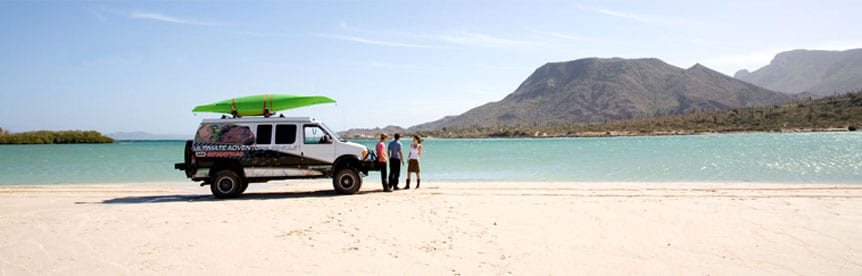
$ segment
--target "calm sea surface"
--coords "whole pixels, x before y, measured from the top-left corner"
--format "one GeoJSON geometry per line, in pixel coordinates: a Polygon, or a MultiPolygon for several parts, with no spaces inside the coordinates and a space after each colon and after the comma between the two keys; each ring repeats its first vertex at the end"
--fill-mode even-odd
{"type": "MultiPolygon", "coordinates": [[[[423,180],[491,181],[664,182],[758,182],[781,183],[835,183],[862,184],[862,132],[843,132],[837,133],[764,134],[714,135],[650,137],[528,139],[429,139],[424,142],[425,154],[422,159],[423,180]]],[[[50,184],[187,181],[182,172],[173,169],[173,164],[183,160],[183,141],[160,141],[156,142],[121,142],[114,144],[86,145],[0,145],[0,184],[50,184]]],[[[365,181],[378,181],[378,173],[372,173],[365,181]]],[[[358,142],[371,148],[376,141],[364,140],[358,142]]],[[[402,143],[406,149],[410,139],[406,139],[402,143]]]]}

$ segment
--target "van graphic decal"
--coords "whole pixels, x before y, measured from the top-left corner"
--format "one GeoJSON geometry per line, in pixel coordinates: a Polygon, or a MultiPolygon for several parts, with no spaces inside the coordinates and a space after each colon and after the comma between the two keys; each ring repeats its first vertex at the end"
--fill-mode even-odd
{"type": "Polygon", "coordinates": [[[254,134],[248,126],[243,126],[230,123],[211,123],[207,124],[201,124],[195,136],[195,142],[211,142],[231,144],[242,145],[250,145],[254,144],[255,138],[254,134]]]}
{"type": "Polygon", "coordinates": [[[224,159],[233,159],[240,160],[244,166],[300,166],[305,167],[315,165],[330,165],[332,163],[308,157],[300,156],[296,154],[273,149],[268,145],[243,145],[207,142],[194,142],[192,146],[192,150],[197,158],[205,158],[199,161],[207,164],[213,160],[207,158],[224,159]]]}
{"type": "Polygon", "coordinates": [[[222,152],[206,152],[206,157],[217,158],[241,158],[244,156],[244,152],[240,151],[226,151],[222,152]]]}
{"type": "Polygon", "coordinates": [[[257,150],[257,147],[253,145],[239,145],[235,144],[213,143],[195,143],[193,150],[196,151],[208,151],[206,152],[213,151],[219,152],[230,151],[248,151],[257,150]]]}

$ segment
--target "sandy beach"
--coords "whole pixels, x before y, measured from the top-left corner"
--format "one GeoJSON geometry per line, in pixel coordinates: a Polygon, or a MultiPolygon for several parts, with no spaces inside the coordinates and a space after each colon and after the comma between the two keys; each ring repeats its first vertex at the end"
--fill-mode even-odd
{"type": "Polygon", "coordinates": [[[859,275],[862,271],[862,186],[828,185],[662,183],[423,183],[423,189],[382,193],[375,179],[368,177],[360,195],[335,196],[328,181],[290,181],[251,186],[243,198],[232,200],[214,200],[207,189],[190,182],[153,184],[0,186],[0,275],[53,274],[383,274],[481,275],[610,274],[694,274],[729,275],[748,274],[859,275]]]}

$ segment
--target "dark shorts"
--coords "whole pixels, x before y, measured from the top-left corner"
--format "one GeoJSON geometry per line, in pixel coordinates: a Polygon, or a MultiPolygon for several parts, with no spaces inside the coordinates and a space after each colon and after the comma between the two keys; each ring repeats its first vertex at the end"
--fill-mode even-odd
{"type": "Polygon", "coordinates": [[[416,173],[420,173],[419,162],[419,160],[414,159],[410,159],[408,162],[408,170],[407,168],[408,173],[414,172],[416,173]]]}

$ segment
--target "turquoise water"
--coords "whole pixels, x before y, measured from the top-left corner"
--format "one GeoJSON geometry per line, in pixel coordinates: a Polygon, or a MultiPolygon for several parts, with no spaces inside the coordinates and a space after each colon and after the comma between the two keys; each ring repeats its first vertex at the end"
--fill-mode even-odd
{"type": "Polygon", "coordinates": [[[42,184],[89,183],[148,182],[179,181],[185,179],[183,172],[173,169],[174,163],[182,162],[184,141],[132,142],[121,141],[115,144],[35,145],[0,145],[0,184],[42,184]]]}
{"type": "MultiPolygon", "coordinates": [[[[424,142],[425,152],[422,162],[423,179],[469,181],[567,181],[590,182],[622,181],[627,182],[756,182],[779,183],[837,183],[862,184],[862,132],[841,132],[836,133],[707,135],[685,136],[595,138],[517,139],[430,139],[424,142]]],[[[0,145],[0,184],[40,184],[186,181],[182,172],[173,169],[173,164],[182,160],[183,141],[160,142],[124,142],[102,145],[0,145]]],[[[356,141],[371,148],[376,141],[356,141]]],[[[373,172],[366,180],[375,182],[379,175],[373,172]]],[[[401,142],[407,148],[410,139],[401,142]]]]}

